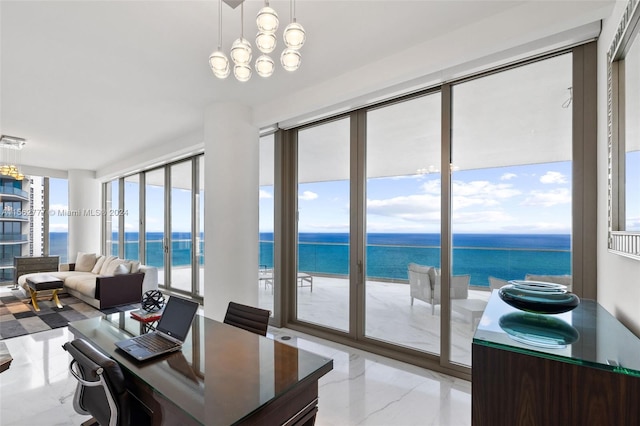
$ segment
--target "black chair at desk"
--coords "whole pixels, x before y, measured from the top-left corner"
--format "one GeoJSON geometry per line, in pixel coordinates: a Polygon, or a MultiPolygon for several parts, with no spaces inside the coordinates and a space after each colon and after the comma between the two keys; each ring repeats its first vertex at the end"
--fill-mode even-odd
{"type": "Polygon", "coordinates": [[[270,311],[250,306],[240,304],[233,302],[229,302],[228,308],[223,322],[227,324],[235,326],[263,336],[266,336],[269,319],[270,315],[270,311]]]}
{"type": "Polygon", "coordinates": [[[118,363],[98,351],[86,341],[80,338],[64,344],[63,348],[72,355],[73,359],[69,366],[71,373],[78,381],[73,404],[75,411],[79,413],[93,416],[93,418],[83,424],[83,426],[97,423],[101,425],[118,426],[145,424],[149,421],[140,410],[136,410],[135,400],[126,389],[124,375],[118,363]]]}

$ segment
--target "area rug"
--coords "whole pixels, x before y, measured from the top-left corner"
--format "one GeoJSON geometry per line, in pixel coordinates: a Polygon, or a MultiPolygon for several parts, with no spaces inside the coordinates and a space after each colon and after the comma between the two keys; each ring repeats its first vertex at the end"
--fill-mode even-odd
{"type": "Polygon", "coordinates": [[[99,310],[70,295],[60,295],[60,300],[63,308],[56,307],[55,303],[46,299],[38,300],[39,312],[34,311],[33,307],[18,289],[10,292],[4,292],[0,297],[0,340],[67,326],[69,322],[96,317],[103,315],[135,309],[139,308],[139,304],[122,306],[103,310],[99,310]]]}

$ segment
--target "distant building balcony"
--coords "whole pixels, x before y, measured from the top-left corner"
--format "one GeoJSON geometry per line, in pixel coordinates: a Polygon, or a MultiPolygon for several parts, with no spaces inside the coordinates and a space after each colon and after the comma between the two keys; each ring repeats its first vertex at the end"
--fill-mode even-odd
{"type": "Polygon", "coordinates": [[[0,245],[15,244],[23,244],[28,242],[28,235],[24,234],[0,234],[0,245]]]}
{"type": "Polygon", "coordinates": [[[16,199],[25,200],[29,200],[29,194],[28,192],[18,188],[4,186],[0,186],[0,195],[6,200],[16,199]]]}
{"type": "Polygon", "coordinates": [[[27,221],[29,220],[29,216],[26,211],[14,210],[2,210],[4,211],[0,211],[0,220],[12,220],[27,221]]]}

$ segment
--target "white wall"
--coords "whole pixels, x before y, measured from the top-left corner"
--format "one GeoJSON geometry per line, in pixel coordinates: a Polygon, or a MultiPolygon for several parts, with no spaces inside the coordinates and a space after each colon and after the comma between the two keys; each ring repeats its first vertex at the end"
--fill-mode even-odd
{"type": "Polygon", "coordinates": [[[640,336],[640,261],[630,259],[609,253],[607,249],[608,226],[607,181],[608,170],[607,123],[607,53],[627,3],[621,1],[616,3],[615,7],[610,17],[603,22],[603,29],[598,44],[598,231],[598,302],[632,330],[636,335],[640,336]]]}
{"type": "Polygon", "coordinates": [[[223,320],[229,301],[258,306],[257,268],[258,262],[258,154],[258,129],[251,124],[251,109],[243,104],[213,104],[206,109],[204,116],[205,166],[205,263],[204,284],[205,316],[218,320],[223,320]]]}
{"type": "Polygon", "coordinates": [[[97,213],[101,208],[101,184],[95,177],[95,172],[87,170],[68,170],[69,195],[68,196],[69,212],[78,212],[78,215],[69,215],[68,220],[68,258],[71,263],[75,261],[78,251],[93,253],[101,253],[101,216],[97,213]]]}

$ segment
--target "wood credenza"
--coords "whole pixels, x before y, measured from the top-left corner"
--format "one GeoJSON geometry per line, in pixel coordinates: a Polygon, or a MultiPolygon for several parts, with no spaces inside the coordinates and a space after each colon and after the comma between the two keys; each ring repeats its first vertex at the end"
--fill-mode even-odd
{"type": "Polygon", "coordinates": [[[513,328],[513,314],[507,327],[504,317],[518,311],[504,303],[494,291],[473,340],[472,351],[472,422],[473,426],[488,425],[539,425],[543,426],[594,425],[640,425],[640,340],[595,301],[582,300],[578,308],[568,313],[544,316],[539,323],[522,312],[523,326],[513,328]],[[568,336],[576,341],[562,345],[562,340],[568,336]]]}
{"type": "Polygon", "coordinates": [[[14,281],[16,284],[19,276],[26,274],[40,272],[49,272],[58,271],[59,265],[59,256],[41,256],[37,257],[25,256],[16,256],[14,259],[14,266],[15,272],[14,281]]]}

